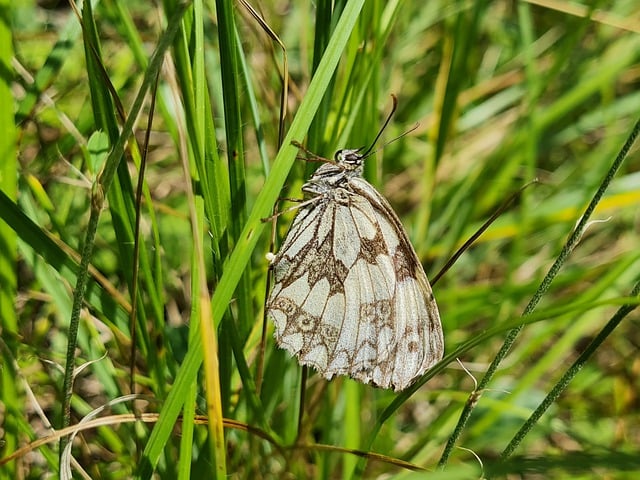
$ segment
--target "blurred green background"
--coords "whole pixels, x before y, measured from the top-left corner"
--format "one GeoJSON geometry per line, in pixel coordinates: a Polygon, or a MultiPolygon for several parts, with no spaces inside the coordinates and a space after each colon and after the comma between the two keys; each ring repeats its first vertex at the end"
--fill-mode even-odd
{"type": "Polygon", "coordinates": [[[65,2],[0,0],[0,326],[1,332],[0,477],[32,479],[71,472],[77,478],[423,478],[425,468],[433,478],[561,478],[635,478],[640,470],[638,290],[640,275],[640,157],[634,144],[620,166],[615,159],[636,127],[640,111],[640,20],[636,2],[378,1],[258,2],[161,2],[106,0],[72,6],[65,2]],[[311,372],[303,383],[299,364],[274,345],[271,323],[262,331],[268,272],[267,252],[276,250],[294,214],[279,216],[273,246],[267,216],[288,206],[279,197],[301,198],[300,186],[317,165],[295,160],[294,139],[329,159],[336,149],[370,144],[391,106],[391,94],[398,96],[398,109],[382,139],[388,141],[418,124],[418,128],[368,159],[364,175],[387,197],[402,220],[430,279],[503,203],[515,195],[496,221],[433,286],[444,326],[447,358],[411,390],[397,395],[340,377],[327,382],[311,372]],[[82,421],[94,421],[76,435],[67,453],[54,429],[77,426],[82,421]],[[586,229],[566,243],[594,197],[586,229]],[[498,369],[476,389],[492,361],[498,369]],[[468,420],[460,421],[463,406],[474,407],[468,420]]]}

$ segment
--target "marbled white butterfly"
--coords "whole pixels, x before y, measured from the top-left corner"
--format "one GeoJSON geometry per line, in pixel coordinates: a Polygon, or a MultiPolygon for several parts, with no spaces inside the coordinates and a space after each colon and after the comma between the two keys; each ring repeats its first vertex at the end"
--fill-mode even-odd
{"type": "Polygon", "coordinates": [[[398,391],[408,387],[443,357],[444,346],[443,335],[437,306],[428,279],[400,221],[386,199],[362,177],[363,164],[389,120],[390,115],[369,149],[345,149],[337,151],[334,161],[326,160],[302,187],[306,199],[300,206],[279,252],[272,259],[274,285],[266,303],[267,315],[275,323],[275,337],[278,345],[297,357],[300,364],[311,366],[329,380],[335,375],[347,375],[361,382],[398,391]]]}

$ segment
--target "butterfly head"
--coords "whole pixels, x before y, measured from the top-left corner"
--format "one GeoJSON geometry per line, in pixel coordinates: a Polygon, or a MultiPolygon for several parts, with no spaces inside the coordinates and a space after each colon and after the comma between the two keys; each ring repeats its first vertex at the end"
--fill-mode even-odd
{"type": "Polygon", "coordinates": [[[348,171],[357,169],[361,167],[366,156],[360,153],[364,147],[356,149],[342,149],[337,151],[334,156],[335,163],[343,169],[348,171]]]}
{"type": "MultiPolygon", "coordinates": [[[[363,163],[366,158],[376,153],[379,149],[384,147],[384,145],[376,150],[374,150],[376,144],[392,117],[397,107],[397,97],[392,94],[393,105],[392,109],[370,146],[365,150],[364,146],[357,149],[341,149],[336,152],[334,158],[335,164],[344,171],[349,172],[360,170],[363,163]]],[[[409,132],[405,132],[402,136],[409,132]]]]}

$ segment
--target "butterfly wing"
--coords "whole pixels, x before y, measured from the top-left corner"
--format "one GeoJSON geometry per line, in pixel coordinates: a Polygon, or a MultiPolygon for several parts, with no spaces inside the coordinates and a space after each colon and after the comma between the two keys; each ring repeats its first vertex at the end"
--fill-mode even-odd
{"type": "Polygon", "coordinates": [[[348,375],[364,383],[370,383],[383,388],[404,389],[442,357],[443,341],[438,311],[427,278],[399,220],[385,199],[364,179],[355,176],[344,187],[337,187],[300,209],[274,262],[274,287],[267,302],[268,316],[274,320],[276,342],[299,359],[300,364],[312,366],[328,379],[335,375],[348,375]]]}
{"type": "MultiPolygon", "coordinates": [[[[350,186],[358,205],[357,210],[363,211],[365,217],[371,218],[377,232],[371,243],[377,246],[375,250],[375,264],[386,266],[383,273],[387,276],[388,283],[393,286],[390,298],[390,310],[369,312],[363,316],[361,321],[368,323],[367,318],[374,319],[374,324],[381,323],[392,330],[385,335],[380,336],[379,346],[385,346],[389,353],[386,361],[377,363],[373,371],[373,383],[386,388],[392,387],[396,390],[402,390],[406,388],[442,358],[444,350],[443,334],[437,306],[429,283],[423,268],[399,219],[385,198],[381,195],[364,179],[358,177],[351,179],[350,186]]],[[[384,296],[383,290],[376,288],[376,282],[367,282],[372,286],[378,297],[384,296]]],[[[369,265],[374,259],[372,254],[366,259],[369,265]]],[[[374,329],[373,335],[387,331],[374,329]]],[[[377,358],[384,358],[381,351],[377,358]]]]}

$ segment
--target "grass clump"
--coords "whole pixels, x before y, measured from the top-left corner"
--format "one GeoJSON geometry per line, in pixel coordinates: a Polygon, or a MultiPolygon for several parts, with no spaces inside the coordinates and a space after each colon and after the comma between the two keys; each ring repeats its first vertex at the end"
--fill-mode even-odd
{"type": "MultiPolygon", "coordinates": [[[[83,7],[1,2],[0,53],[2,59],[0,165],[0,281],[2,467],[8,478],[38,478],[51,473],[99,478],[277,477],[336,478],[410,476],[409,470],[436,470],[444,478],[526,475],[623,478],[639,471],[637,344],[639,167],[637,151],[639,29],[626,2],[612,2],[604,9],[501,2],[332,2],[256,5],[221,0],[211,3],[84,2],[83,7]],[[263,311],[271,240],[266,222],[280,197],[301,198],[300,186],[316,166],[295,161],[294,139],[320,155],[371,143],[390,104],[390,93],[398,96],[399,108],[384,137],[392,139],[419,122],[417,130],[384,148],[367,162],[365,175],[393,203],[430,277],[516,192],[515,199],[434,286],[445,330],[446,358],[414,386],[398,395],[340,378],[327,382],[312,373],[303,381],[296,361],[274,346],[269,323],[263,337],[263,311]]],[[[282,215],[274,233],[281,240],[293,215],[282,215]]]]}

